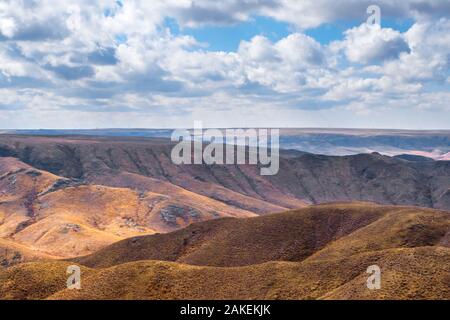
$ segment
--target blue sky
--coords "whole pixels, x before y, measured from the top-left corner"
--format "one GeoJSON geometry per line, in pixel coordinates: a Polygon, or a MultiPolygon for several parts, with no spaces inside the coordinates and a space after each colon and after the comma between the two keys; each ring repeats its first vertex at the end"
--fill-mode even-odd
{"type": "Polygon", "coordinates": [[[0,129],[23,128],[186,127],[198,120],[211,127],[336,127],[434,129],[450,129],[450,73],[450,2],[442,0],[387,1],[275,0],[229,0],[225,1],[193,0],[154,1],[132,0],[23,1],[4,0],[0,4],[0,129]],[[375,3],[381,9],[381,25],[367,25],[367,7],[375,3]]]}
{"type": "Polygon", "coordinates": [[[267,17],[257,16],[255,17],[250,17],[248,21],[226,26],[206,26],[194,28],[193,27],[181,28],[175,19],[168,19],[166,23],[172,32],[177,35],[188,35],[194,37],[198,41],[207,45],[205,48],[210,51],[222,51],[231,52],[236,51],[243,40],[248,41],[258,35],[262,35],[273,41],[277,41],[289,35],[291,27],[288,23],[278,21],[267,17]]]}
{"type": "MultiPolygon", "coordinates": [[[[174,35],[188,35],[207,45],[206,50],[231,52],[237,50],[242,40],[248,41],[258,35],[262,35],[275,42],[289,35],[290,33],[295,32],[295,28],[287,22],[279,21],[269,17],[259,16],[251,16],[249,20],[232,25],[222,26],[210,26],[181,28],[175,19],[167,18],[165,24],[171,31],[174,35]]],[[[320,43],[326,45],[333,41],[344,39],[344,32],[349,29],[356,27],[365,22],[362,18],[361,20],[336,21],[332,23],[327,23],[311,29],[305,30],[305,34],[312,37],[320,43]]],[[[382,19],[382,28],[391,28],[405,33],[415,22],[410,19],[391,19],[382,19]]]]}

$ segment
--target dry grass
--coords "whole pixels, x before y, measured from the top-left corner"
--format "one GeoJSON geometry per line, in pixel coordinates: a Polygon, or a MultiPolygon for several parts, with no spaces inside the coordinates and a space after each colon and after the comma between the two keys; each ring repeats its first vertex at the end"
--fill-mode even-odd
{"type": "Polygon", "coordinates": [[[0,270],[0,298],[7,299],[213,299],[450,299],[450,250],[448,244],[450,213],[442,211],[407,207],[385,207],[362,203],[325,205],[250,219],[225,219],[200,223],[170,234],[148,236],[121,241],[93,255],[78,259],[74,262],[37,262],[0,270]],[[82,290],[64,290],[67,265],[73,263],[83,264],[82,290]],[[382,271],[382,289],[373,291],[366,288],[367,268],[372,265],[379,265],[382,271]]]}
{"type": "MultiPolygon", "coordinates": [[[[68,276],[66,272],[68,267],[72,263],[54,261],[52,262],[38,262],[21,264],[7,269],[0,269],[0,299],[5,300],[31,300],[44,299],[54,293],[66,288],[66,283],[68,276]]],[[[82,276],[87,276],[90,270],[82,267],[82,276]]]]}
{"type": "Polygon", "coordinates": [[[248,219],[224,219],[192,225],[185,229],[170,234],[140,237],[124,240],[77,261],[91,267],[107,267],[121,263],[142,260],[163,260],[195,265],[224,267],[252,265],[272,261],[301,261],[305,259],[324,259],[348,256],[361,252],[367,252],[399,247],[413,247],[434,245],[443,240],[450,227],[450,216],[448,212],[409,207],[380,206],[364,203],[336,204],[315,206],[283,213],[248,219]]]}
{"type": "Polygon", "coordinates": [[[355,255],[350,258],[329,260],[317,262],[309,261],[295,263],[289,262],[271,262],[252,266],[227,268],[191,266],[171,262],[153,261],[141,261],[123,264],[105,269],[83,269],[82,290],[64,290],[67,263],[59,262],[26,264],[0,272],[0,298],[5,299],[181,299],[203,300],[208,299],[242,299],[246,300],[259,299],[450,299],[449,281],[450,267],[450,249],[441,247],[423,247],[417,248],[393,249],[355,255]],[[371,264],[378,264],[382,269],[382,289],[377,291],[368,290],[365,283],[368,275],[364,271],[371,264]]]}

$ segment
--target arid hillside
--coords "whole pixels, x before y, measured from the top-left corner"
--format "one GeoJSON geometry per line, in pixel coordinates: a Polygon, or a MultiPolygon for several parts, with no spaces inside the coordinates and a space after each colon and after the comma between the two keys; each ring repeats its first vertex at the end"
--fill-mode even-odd
{"type": "MultiPolygon", "coordinates": [[[[3,266],[25,261],[37,256],[72,257],[90,253],[122,239],[138,235],[173,231],[191,223],[223,217],[245,217],[256,216],[255,213],[237,208],[167,183],[146,192],[128,188],[116,188],[100,185],[89,184],[79,179],[61,177],[32,167],[15,158],[0,157],[0,261],[3,266]],[[155,192],[164,190],[164,194],[155,192]]],[[[283,209],[273,206],[274,211],[283,209]]]]}
{"type": "Polygon", "coordinates": [[[228,218],[194,224],[182,230],[164,235],[149,235],[119,242],[87,257],[62,261],[27,263],[0,270],[0,298],[5,299],[450,299],[450,212],[408,207],[387,207],[363,203],[318,206],[260,217],[241,219],[228,218]],[[65,290],[67,265],[76,264],[82,266],[82,290],[65,290]],[[381,290],[369,290],[366,285],[368,266],[378,265],[382,271],[381,290]]]}
{"type": "Polygon", "coordinates": [[[206,166],[174,165],[170,159],[171,143],[164,139],[113,137],[52,137],[0,135],[0,238],[4,242],[0,247],[0,258],[3,266],[30,260],[27,257],[46,256],[66,258],[93,253],[112,243],[135,236],[175,231],[194,223],[226,217],[244,218],[275,213],[304,207],[308,205],[340,201],[367,201],[392,205],[413,205],[448,210],[450,206],[450,161],[412,161],[373,154],[338,157],[314,155],[291,150],[281,152],[280,171],[276,176],[261,176],[257,166],[246,165],[206,166]]]}
{"type": "Polygon", "coordinates": [[[374,153],[340,157],[315,155],[298,152],[282,152],[279,174],[272,176],[261,176],[258,166],[240,165],[213,166],[199,165],[176,165],[171,162],[170,155],[172,145],[168,140],[162,139],[115,137],[47,137],[3,135],[0,139],[0,156],[15,157],[36,168],[67,178],[74,178],[90,184],[98,184],[113,187],[137,189],[141,192],[169,193],[166,188],[176,186],[238,208],[260,214],[277,212],[284,209],[294,209],[309,204],[317,204],[338,201],[369,201],[383,204],[402,205],[411,205],[441,209],[450,209],[450,161],[410,161],[399,158],[393,158],[374,153]]]}
{"type": "Polygon", "coordinates": [[[182,230],[167,234],[130,238],[107,247],[89,256],[75,260],[88,267],[108,267],[126,262],[142,260],[163,260],[195,265],[225,267],[232,267],[259,264],[271,261],[288,261],[297,262],[305,260],[327,260],[333,258],[350,256],[360,253],[405,247],[442,246],[450,246],[450,216],[449,212],[411,207],[388,207],[365,203],[319,205],[297,210],[254,218],[242,219],[223,219],[194,224],[182,230]]]}

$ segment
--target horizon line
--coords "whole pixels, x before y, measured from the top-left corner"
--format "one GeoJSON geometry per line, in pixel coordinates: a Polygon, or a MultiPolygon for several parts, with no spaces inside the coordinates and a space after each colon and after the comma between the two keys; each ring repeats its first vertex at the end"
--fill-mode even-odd
{"type": "MultiPolygon", "coordinates": [[[[249,127],[251,126],[243,127],[233,127],[202,127],[203,130],[214,129],[277,129],[284,130],[282,129],[313,130],[348,130],[361,131],[365,130],[384,131],[417,131],[421,132],[430,131],[449,131],[450,133],[450,128],[428,129],[414,129],[392,128],[363,128],[341,127],[297,127],[293,126],[281,127],[259,126],[249,127]]],[[[117,127],[107,127],[103,128],[38,128],[16,129],[4,129],[0,128],[0,134],[3,134],[4,132],[37,131],[89,131],[112,130],[120,130],[124,131],[129,130],[176,130],[183,129],[192,130],[196,128],[192,127],[151,127],[143,128],[135,127],[137,128],[129,127],[131,128],[117,127]]]]}

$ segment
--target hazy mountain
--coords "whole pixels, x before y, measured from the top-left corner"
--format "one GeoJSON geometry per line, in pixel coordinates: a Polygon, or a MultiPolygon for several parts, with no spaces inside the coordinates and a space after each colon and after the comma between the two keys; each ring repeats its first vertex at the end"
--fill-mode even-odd
{"type": "Polygon", "coordinates": [[[374,153],[339,157],[299,153],[298,157],[290,153],[281,154],[279,174],[272,176],[261,176],[258,166],[242,165],[209,166],[205,165],[174,165],[170,158],[172,144],[165,139],[129,138],[70,137],[38,137],[0,136],[0,155],[14,157],[34,167],[63,177],[78,179],[84,183],[132,189],[142,192],[152,192],[166,194],[169,188],[176,186],[238,208],[260,214],[278,211],[288,208],[296,208],[309,204],[315,204],[333,201],[371,201],[385,204],[406,205],[413,205],[443,209],[450,209],[450,161],[407,161],[374,153]]]}
{"type": "MultiPolygon", "coordinates": [[[[405,154],[423,156],[439,160],[450,160],[450,130],[397,130],[375,129],[332,129],[312,128],[306,129],[292,128],[280,130],[280,144],[281,148],[301,151],[310,153],[340,156],[376,152],[390,156],[405,154]]],[[[169,138],[174,130],[171,129],[97,129],[93,130],[11,130],[4,133],[27,135],[38,135],[61,136],[73,135],[119,137],[136,137],[169,138]]]]}

